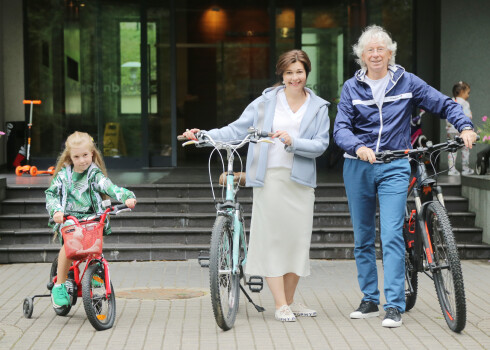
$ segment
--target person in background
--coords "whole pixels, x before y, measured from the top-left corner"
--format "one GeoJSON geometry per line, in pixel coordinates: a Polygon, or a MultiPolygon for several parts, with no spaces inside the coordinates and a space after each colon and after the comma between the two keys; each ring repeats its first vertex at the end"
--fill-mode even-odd
{"type": "Polygon", "coordinates": [[[354,252],[357,268],[359,285],[363,296],[359,307],[349,315],[351,319],[358,319],[378,316],[380,299],[375,250],[375,238],[376,196],[379,201],[384,273],[385,316],[382,322],[382,327],[398,327],[402,325],[401,315],[405,310],[405,246],[402,232],[410,173],[409,159],[401,159],[385,164],[376,161],[375,152],[411,148],[410,118],[414,108],[418,107],[447,119],[459,130],[466,146],[470,148],[476,137],[471,120],[465,116],[459,105],[395,63],[397,45],[382,27],[373,25],[366,28],[353,48],[361,69],[344,84],[334,126],[334,140],[345,152],[343,175],[354,232],[354,252]]]}
{"type": "MultiPolygon", "coordinates": [[[[239,119],[227,126],[206,132],[214,139],[225,141],[243,139],[247,134],[247,129],[251,126],[273,133],[274,144],[261,143],[249,145],[247,160],[246,185],[253,187],[253,201],[249,248],[245,270],[246,274],[264,276],[273,295],[276,309],[275,318],[280,321],[292,322],[296,320],[296,316],[316,316],[317,312],[309,308],[294,298],[299,279],[310,274],[309,252],[312,232],[316,181],[316,159],[326,150],[329,140],[329,131],[328,102],[314,94],[312,90],[306,88],[307,77],[311,70],[311,63],[306,53],[301,50],[293,50],[284,53],[279,57],[276,67],[276,74],[282,83],[267,89],[245,109],[239,119]]],[[[183,135],[193,140],[199,129],[187,130],[183,135]]]]}
{"type": "MultiPolygon", "coordinates": [[[[468,83],[460,81],[453,86],[452,90],[454,101],[461,105],[464,113],[468,118],[472,119],[472,114],[468,100],[471,90],[468,83]]],[[[474,173],[474,170],[470,168],[469,163],[470,152],[468,147],[464,147],[461,151],[462,157],[462,165],[463,175],[470,175],[474,173]]],[[[457,152],[452,153],[448,153],[448,161],[449,175],[460,175],[460,172],[456,168],[457,152]]],[[[447,138],[454,139],[455,136],[459,135],[458,130],[448,121],[446,121],[447,138]]]]}

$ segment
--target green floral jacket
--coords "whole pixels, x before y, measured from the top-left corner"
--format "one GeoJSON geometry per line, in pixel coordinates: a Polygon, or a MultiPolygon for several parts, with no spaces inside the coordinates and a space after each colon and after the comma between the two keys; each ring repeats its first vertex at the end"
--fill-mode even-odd
{"type": "MultiPolygon", "coordinates": [[[[74,175],[72,166],[67,166],[61,169],[53,179],[49,188],[45,191],[46,197],[46,208],[51,219],[56,212],[60,211],[66,214],[73,215],[79,219],[83,219],[98,213],[102,213],[105,209],[102,204],[104,194],[123,203],[128,199],[132,198],[136,198],[133,192],[121,187],[114,185],[109,178],[105,176],[99,168],[93,163],[83,174],[75,173],[76,181],[74,181],[74,175]]],[[[110,221],[106,219],[106,224],[104,230],[104,234],[111,234],[110,221]]],[[[59,232],[60,224],[50,225],[54,232],[59,232]]]]}

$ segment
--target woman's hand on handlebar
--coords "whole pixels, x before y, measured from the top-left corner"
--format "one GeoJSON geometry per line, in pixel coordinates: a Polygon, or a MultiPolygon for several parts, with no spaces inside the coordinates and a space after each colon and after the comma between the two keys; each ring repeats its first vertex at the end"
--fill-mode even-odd
{"type": "Polygon", "coordinates": [[[182,135],[188,139],[191,140],[197,140],[196,136],[194,135],[199,132],[200,132],[200,129],[194,128],[192,129],[187,129],[182,135]]]}
{"type": "Polygon", "coordinates": [[[126,200],[125,203],[126,206],[131,209],[135,209],[133,208],[135,207],[137,202],[135,198],[130,198],[126,200]]]}
{"type": "Polygon", "coordinates": [[[53,221],[58,224],[62,224],[64,221],[64,213],[60,211],[56,212],[55,213],[53,216],[53,221]]]}
{"type": "Polygon", "coordinates": [[[372,164],[376,161],[376,157],[374,151],[371,149],[365,146],[361,146],[356,152],[357,155],[360,160],[367,161],[371,163],[372,164]]]}
{"type": "Polygon", "coordinates": [[[476,142],[477,138],[477,134],[472,130],[465,130],[461,132],[460,136],[463,140],[466,147],[470,149],[471,149],[474,142],[476,142]]]}
{"type": "Polygon", "coordinates": [[[270,137],[275,138],[279,138],[280,141],[284,144],[288,146],[291,146],[292,142],[292,140],[290,136],[287,132],[288,131],[277,131],[270,137]]]}

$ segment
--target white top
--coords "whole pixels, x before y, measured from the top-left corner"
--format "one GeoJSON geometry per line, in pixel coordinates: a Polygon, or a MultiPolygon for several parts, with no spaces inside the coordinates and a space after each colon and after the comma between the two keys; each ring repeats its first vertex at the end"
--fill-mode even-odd
{"type": "Polygon", "coordinates": [[[373,94],[373,98],[375,102],[376,102],[378,106],[381,106],[385,95],[386,88],[390,79],[389,74],[387,74],[382,78],[377,80],[373,80],[367,77],[367,74],[365,77],[365,81],[371,88],[373,94]]]}
{"type": "MultiPolygon", "coordinates": [[[[457,97],[453,100],[462,106],[464,114],[469,118],[472,119],[472,113],[470,109],[470,105],[468,101],[461,97],[457,97]]],[[[453,134],[459,134],[458,130],[446,119],[446,129],[448,133],[453,134]]]]}
{"type": "MultiPolygon", "coordinates": [[[[272,129],[273,132],[281,130],[283,131],[287,131],[292,139],[298,137],[302,119],[306,111],[310,101],[310,96],[307,92],[307,98],[303,105],[294,113],[289,106],[284,90],[284,88],[278,92],[272,129]]],[[[277,138],[273,139],[275,143],[269,145],[268,152],[268,168],[272,168],[283,167],[291,169],[293,162],[293,153],[286,152],[284,148],[285,145],[277,138]]]]}

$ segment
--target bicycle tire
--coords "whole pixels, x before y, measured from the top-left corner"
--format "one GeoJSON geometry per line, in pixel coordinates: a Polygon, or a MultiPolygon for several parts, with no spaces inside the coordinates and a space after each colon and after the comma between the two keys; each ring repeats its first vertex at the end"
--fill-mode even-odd
{"type": "Polygon", "coordinates": [[[112,283],[110,285],[111,294],[108,298],[106,291],[106,283],[104,269],[101,265],[97,263],[88,267],[82,280],[82,294],[83,302],[87,317],[94,328],[99,331],[109,329],[113,326],[116,314],[116,306],[115,295],[112,283]]]}
{"type": "Polygon", "coordinates": [[[405,261],[405,303],[406,301],[405,310],[406,312],[411,310],[415,305],[417,299],[418,289],[418,273],[415,266],[415,254],[413,248],[407,248],[406,252],[405,261]]]}
{"type": "Polygon", "coordinates": [[[466,321],[466,306],[463,277],[459,256],[452,228],[445,208],[439,202],[432,202],[427,207],[425,219],[425,223],[432,241],[432,247],[434,254],[434,262],[438,269],[432,273],[436,291],[441,309],[447,324],[452,331],[459,333],[464,329],[466,321]]]}
{"type": "Polygon", "coordinates": [[[229,330],[233,327],[239,307],[240,285],[240,276],[238,272],[235,274],[232,273],[233,249],[233,222],[230,216],[223,216],[221,215],[217,217],[212,230],[210,251],[209,258],[210,290],[213,312],[218,326],[225,331],[229,330]]]}
{"type": "MultiPolygon", "coordinates": [[[[59,308],[53,306],[53,309],[58,316],[65,316],[70,312],[74,299],[76,303],[76,296],[70,295],[71,299],[71,304],[66,306],[63,306],[59,308]]],[[[50,282],[52,282],[54,277],[57,276],[58,257],[56,257],[51,266],[49,283],[50,282]]],[[[50,295],[52,293],[51,289],[50,291],[50,295]]]]}

